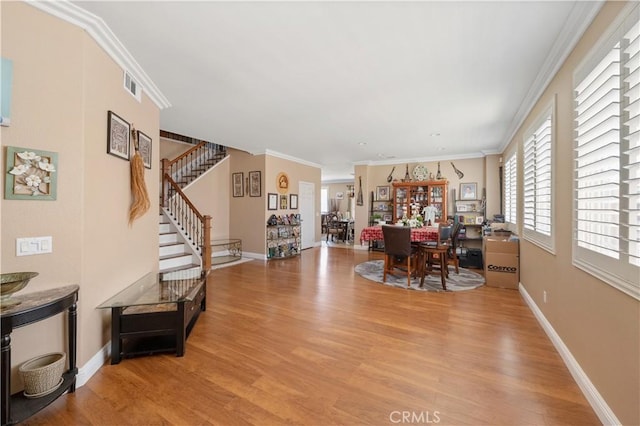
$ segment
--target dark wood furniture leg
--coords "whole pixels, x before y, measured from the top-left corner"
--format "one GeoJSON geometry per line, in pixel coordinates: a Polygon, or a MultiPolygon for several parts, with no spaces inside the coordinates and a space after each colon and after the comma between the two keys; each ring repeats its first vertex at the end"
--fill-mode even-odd
{"type": "Polygon", "coordinates": [[[8,424],[10,415],[9,410],[10,388],[10,382],[11,350],[11,344],[10,346],[11,339],[10,335],[12,330],[2,330],[1,354],[2,372],[2,381],[1,388],[2,386],[1,404],[2,424],[4,425],[8,424]]]}
{"type": "MultiPolygon", "coordinates": [[[[76,356],[77,346],[77,303],[73,303],[68,310],[68,332],[69,334],[68,339],[69,367],[69,371],[75,375],[79,374],[78,373],[76,356]]],[[[71,393],[75,392],[76,386],[76,382],[75,379],[69,389],[70,394],[71,393]]]]}
{"type": "Polygon", "coordinates": [[[121,350],[120,329],[122,309],[121,307],[113,307],[112,310],[111,349],[111,364],[114,365],[120,363],[121,359],[121,350]]]}

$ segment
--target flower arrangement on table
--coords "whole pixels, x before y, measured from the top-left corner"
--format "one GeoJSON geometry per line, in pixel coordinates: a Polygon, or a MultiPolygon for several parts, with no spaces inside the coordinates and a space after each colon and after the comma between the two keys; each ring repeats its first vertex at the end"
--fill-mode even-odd
{"type": "Polygon", "coordinates": [[[410,217],[409,219],[405,214],[401,220],[403,226],[407,226],[413,228],[420,228],[424,226],[424,224],[423,217],[419,214],[415,214],[410,217]]]}

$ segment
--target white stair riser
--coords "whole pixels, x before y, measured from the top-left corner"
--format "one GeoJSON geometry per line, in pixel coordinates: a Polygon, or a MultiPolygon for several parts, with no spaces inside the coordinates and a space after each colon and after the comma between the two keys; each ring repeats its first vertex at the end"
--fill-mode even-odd
{"type": "Polygon", "coordinates": [[[159,256],[165,256],[183,253],[186,254],[185,251],[185,244],[181,243],[177,243],[172,245],[164,246],[160,246],[159,249],[159,256]]]}
{"type": "Polygon", "coordinates": [[[187,265],[198,262],[198,260],[193,258],[195,257],[191,255],[184,255],[186,256],[181,256],[168,259],[161,259],[159,266],[160,270],[172,268],[187,265]]]}
{"type": "Polygon", "coordinates": [[[175,233],[172,233],[168,234],[161,234],[159,237],[159,242],[160,244],[171,243],[175,243],[178,241],[177,234],[175,233]]]}
{"type": "Polygon", "coordinates": [[[171,232],[171,224],[169,223],[161,223],[159,227],[159,233],[162,234],[171,232]]]}

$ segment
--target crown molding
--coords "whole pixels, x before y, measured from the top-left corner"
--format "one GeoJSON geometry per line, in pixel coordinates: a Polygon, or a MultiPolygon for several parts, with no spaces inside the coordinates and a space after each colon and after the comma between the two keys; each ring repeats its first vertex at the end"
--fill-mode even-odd
{"type": "Polygon", "coordinates": [[[79,27],[86,31],[107,54],[125,71],[129,72],[152,101],[160,109],[169,108],[171,104],[120,41],[101,18],[79,7],[67,0],[23,0],[28,4],[40,10],[79,27]]]}
{"type": "Polygon", "coordinates": [[[545,61],[518,110],[507,133],[508,137],[502,142],[499,151],[503,152],[511,142],[529,114],[563,64],[604,4],[605,0],[596,0],[592,1],[576,1],[566,23],[549,53],[545,61]]]}
{"type": "MultiPolygon", "coordinates": [[[[304,165],[321,169],[322,167],[320,164],[312,162],[295,157],[275,151],[267,149],[262,154],[271,156],[279,158],[298,163],[304,165]]],[[[260,154],[253,154],[256,155],[262,155],[260,154]]]]}
{"type": "Polygon", "coordinates": [[[427,162],[446,161],[482,158],[487,155],[496,154],[499,152],[483,152],[475,152],[466,154],[454,155],[448,155],[425,157],[397,158],[375,161],[370,160],[364,161],[360,161],[352,163],[354,166],[359,165],[371,166],[388,165],[395,165],[403,163],[420,163],[427,162]]]}

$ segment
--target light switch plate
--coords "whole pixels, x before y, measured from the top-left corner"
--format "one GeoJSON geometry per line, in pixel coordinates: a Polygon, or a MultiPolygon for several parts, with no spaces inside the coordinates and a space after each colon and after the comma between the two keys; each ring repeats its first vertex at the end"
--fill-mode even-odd
{"type": "Polygon", "coordinates": [[[16,256],[23,256],[50,253],[52,252],[52,236],[46,236],[44,237],[18,238],[16,240],[16,256]]]}

